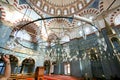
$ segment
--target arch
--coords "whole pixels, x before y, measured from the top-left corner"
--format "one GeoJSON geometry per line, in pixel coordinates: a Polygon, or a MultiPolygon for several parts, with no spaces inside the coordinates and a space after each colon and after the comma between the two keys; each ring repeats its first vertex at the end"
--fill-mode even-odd
{"type": "Polygon", "coordinates": [[[48,35],[52,33],[53,33],[60,38],[64,36],[67,32],[71,32],[71,30],[72,30],[70,21],[67,19],[52,19],[48,22],[47,27],[48,31],[48,35]],[[61,25],[62,25],[62,26],[61,27],[61,25]],[[60,28],[60,29],[59,30],[59,28],[60,28]]]}
{"type": "Polygon", "coordinates": [[[86,9],[79,13],[80,16],[87,14],[91,14],[98,15],[99,14],[99,10],[98,10],[94,8],[88,8],[90,9],[86,9]]]}
{"type": "Polygon", "coordinates": [[[60,16],[60,14],[61,16],[63,12],[62,11],[59,7],[56,11],[56,15],[60,16]]]}
{"type": "Polygon", "coordinates": [[[49,74],[50,68],[50,64],[51,66],[50,60],[45,60],[44,62],[45,74],[49,74]]]}
{"type": "Polygon", "coordinates": [[[72,14],[76,12],[76,10],[75,6],[71,6],[70,9],[70,13],[72,13],[72,14]]]}
{"type": "Polygon", "coordinates": [[[66,8],[64,8],[63,11],[63,15],[65,15],[69,14],[69,10],[66,8]]]}
{"type": "Polygon", "coordinates": [[[21,68],[20,73],[32,73],[34,70],[35,64],[35,60],[33,58],[29,57],[30,58],[27,58],[22,61],[22,65],[21,68]]]}
{"type": "Polygon", "coordinates": [[[43,8],[45,12],[48,12],[49,10],[49,6],[46,4],[44,4],[43,8]]]}
{"type": "Polygon", "coordinates": [[[84,5],[83,6],[83,2],[79,2],[77,5],[77,7],[80,11],[82,9],[84,5]]]}
{"type": "MultiPolygon", "coordinates": [[[[31,36],[31,40],[32,40],[32,42],[36,42],[38,40],[36,39],[37,32],[39,29],[38,29],[39,28],[38,25],[35,23],[30,24],[22,28],[22,30],[24,30],[27,31],[27,33],[31,36]]],[[[21,20],[16,21],[16,23],[14,24],[15,25],[11,34],[14,35],[16,31],[19,31],[23,25],[31,21],[31,20],[28,19],[21,19],[21,20]]],[[[41,29],[40,29],[41,30],[41,29]]],[[[41,31],[40,32],[41,32],[41,31]]]]}
{"type": "Polygon", "coordinates": [[[53,7],[51,7],[49,11],[51,14],[55,14],[55,8],[53,7]]]}
{"type": "Polygon", "coordinates": [[[47,42],[50,43],[58,39],[58,36],[54,33],[50,33],[48,37],[47,42]]]}
{"type": "Polygon", "coordinates": [[[10,55],[11,68],[11,73],[13,74],[17,73],[18,67],[18,58],[16,56],[12,55],[10,55]]]}
{"type": "Polygon", "coordinates": [[[24,9],[28,9],[29,8],[30,10],[30,7],[26,4],[19,5],[19,0],[14,0],[13,5],[14,7],[20,10],[24,9]]]}
{"type": "MultiPolygon", "coordinates": [[[[13,74],[17,73],[18,67],[18,58],[16,56],[9,54],[8,54],[10,58],[11,68],[11,73],[13,74]]],[[[4,73],[4,69],[5,65],[4,67],[4,62],[0,57],[0,74],[3,74],[4,73]]],[[[0,56],[3,56],[4,53],[0,53],[0,56]]]]}

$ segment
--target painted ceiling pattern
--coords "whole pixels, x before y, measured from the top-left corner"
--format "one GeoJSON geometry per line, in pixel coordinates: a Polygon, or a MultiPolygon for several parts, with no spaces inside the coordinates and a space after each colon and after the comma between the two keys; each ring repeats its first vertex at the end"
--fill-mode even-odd
{"type": "Polygon", "coordinates": [[[59,16],[60,15],[65,16],[68,15],[66,16],[70,15],[69,16],[73,14],[77,13],[82,10],[86,7],[95,0],[30,0],[30,3],[35,7],[40,10],[41,10],[46,13],[53,16],[59,16]]]}
{"type": "MultiPolygon", "coordinates": [[[[44,18],[54,16],[73,16],[74,14],[85,17],[89,19],[95,18],[99,15],[104,11],[106,10],[106,9],[113,0],[108,0],[106,1],[100,0],[8,0],[8,2],[5,1],[7,0],[1,0],[6,4],[2,4],[0,5],[1,15],[1,19],[13,24],[13,25],[10,26],[18,28],[21,23],[22,25],[24,21],[24,24],[42,17],[44,18]],[[9,4],[13,5],[14,6],[10,6],[9,4]],[[19,24],[19,25],[18,25],[15,24],[19,24]],[[18,15],[20,16],[17,16],[18,15]]],[[[86,34],[89,34],[93,33],[95,31],[89,26],[91,25],[84,26],[85,23],[74,19],[50,19],[48,20],[35,22],[30,24],[25,28],[24,28],[31,36],[34,40],[33,42],[35,42],[37,41],[35,37],[37,36],[35,35],[41,35],[36,37],[40,37],[46,41],[50,41],[46,39],[51,39],[51,36],[54,37],[50,34],[53,34],[62,39],[66,36],[68,37],[66,38],[72,39],[77,37],[81,37],[80,32],[84,31],[82,30],[86,31],[86,34]],[[29,27],[30,25],[30,28],[27,28],[29,27]],[[89,29],[89,33],[88,32],[89,29]]],[[[118,8],[117,11],[113,12],[110,19],[113,25],[113,20],[115,16],[119,13],[119,4],[118,4],[120,0],[117,0],[112,6],[111,8],[118,8]]],[[[52,39],[54,39],[53,37],[52,39]]]]}

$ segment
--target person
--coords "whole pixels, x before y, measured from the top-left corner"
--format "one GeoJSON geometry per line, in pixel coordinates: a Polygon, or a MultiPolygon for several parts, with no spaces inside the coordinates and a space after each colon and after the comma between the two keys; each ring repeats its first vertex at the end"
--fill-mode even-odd
{"type": "Polygon", "coordinates": [[[9,57],[9,55],[3,55],[3,57],[2,57],[4,61],[5,65],[4,75],[0,77],[0,80],[6,80],[10,77],[11,73],[11,67],[9,57]]]}

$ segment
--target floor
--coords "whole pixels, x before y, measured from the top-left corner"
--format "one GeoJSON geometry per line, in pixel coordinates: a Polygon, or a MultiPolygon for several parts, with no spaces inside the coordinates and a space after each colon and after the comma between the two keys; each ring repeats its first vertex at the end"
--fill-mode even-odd
{"type": "Polygon", "coordinates": [[[44,80],[84,80],[84,78],[78,78],[70,76],[62,75],[45,75],[44,78],[44,80]]]}

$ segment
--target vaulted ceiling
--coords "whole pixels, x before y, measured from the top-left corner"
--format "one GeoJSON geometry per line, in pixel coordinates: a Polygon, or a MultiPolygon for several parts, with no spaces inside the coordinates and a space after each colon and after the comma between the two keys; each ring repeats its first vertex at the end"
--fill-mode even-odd
{"type": "Polygon", "coordinates": [[[69,42],[69,39],[72,39],[77,37],[81,37],[80,33],[83,31],[82,29],[83,26],[85,31],[86,35],[93,33],[95,31],[88,24],[82,21],[77,20],[69,18],[51,18],[46,20],[38,21],[31,23],[32,20],[33,21],[37,20],[38,18],[40,19],[50,17],[57,17],[61,16],[68,17],[73,17],[73,15],[77,15],[90,19],[95,19],[99,17],[97,16],[103,15],[103,13],[114,10],[116,7],[116,9],[120,7],[120,0],[2,0],[3,5],[2,3],[1,5],[4,9],[1,17],[5,19],[3,20],[11,23],[14,25],[11,25],[14,29],[19,28],[20,28],[22,24],[23,27],[23,24],[30,23],[30,24],[23,28],[24,29],[32,36],[32,40],[35,42],[37,42],[36,36],[37,37],[41,37],[42,39],[46,41],[50,41],[50,42],[55,39],[59,38],[62,40],[67,39],[69,42]]]}

